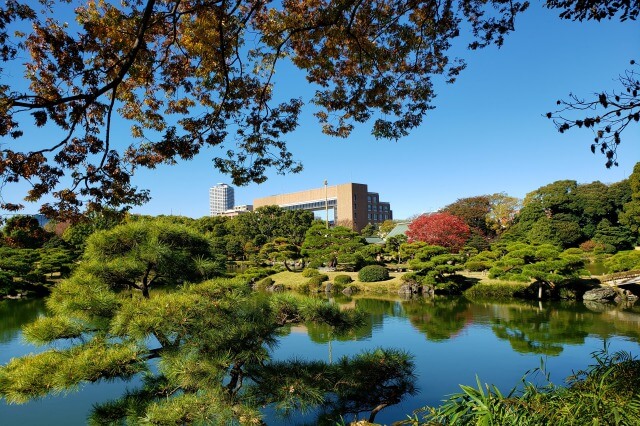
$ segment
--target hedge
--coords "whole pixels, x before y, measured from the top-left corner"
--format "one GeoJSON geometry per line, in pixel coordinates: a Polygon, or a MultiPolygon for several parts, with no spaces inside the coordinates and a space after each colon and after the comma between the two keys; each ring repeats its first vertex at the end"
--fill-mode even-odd
{"type": "Polygon", "coordinates": [[[361,269],[358,274],[358,279],[362,282],[373,282],[384,281],[389,279],[389,274],[388,270],[384,267],[379,265],[369,265],[361,269]]]}

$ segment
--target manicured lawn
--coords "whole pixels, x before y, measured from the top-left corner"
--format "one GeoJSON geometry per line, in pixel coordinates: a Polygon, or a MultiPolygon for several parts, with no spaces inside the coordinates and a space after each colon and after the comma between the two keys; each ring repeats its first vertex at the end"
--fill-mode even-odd
{"type": "MultiPolygon", "coordinates": [[[[357,287],[363,292],[376,293],[396,293],[403,283],[399,278],[405,273],[399,272],[391,272],[389,280],[378,282],[368,282],[366,283],[358,281],[358,272],[326,272],[331,283],[336,275],[349,275],[355,281],[351,284],[357,287]]],[[[300,285],[308,281],[310,278],[303,277],[301,273],[284,271],[270,276],[276,284],[282,284],[287,288],[295,290],[300,285]]]]}
{"type": "MultiPolygon", "coordinates": [[[[489,279],[487,273],[471,272],[463,271],[461,275],[479,280],[468,295],[479,297],[484,296],[488,297],[493,296],[501,298],[509,297],[515,292],[528,286],[528,283],[517,282],[489,279]]],[[[358,272],[320,272],[329,276],[329,282],[333,282],[335,275],[349,275],[355,281],[351,284],[356,286],[362,293],[379,294],[396,294],[403,283],[400,277],[406,272],[390,272],[390,279],[385,281],[377,282],[364,282],[358,281],[358,272]]],[[[281,284],[289,289],[296,290],[301,284],[305,283],[310,279],[297,272],[292,272],[284,271],[270,276],[276,284],[281,284]]]]}

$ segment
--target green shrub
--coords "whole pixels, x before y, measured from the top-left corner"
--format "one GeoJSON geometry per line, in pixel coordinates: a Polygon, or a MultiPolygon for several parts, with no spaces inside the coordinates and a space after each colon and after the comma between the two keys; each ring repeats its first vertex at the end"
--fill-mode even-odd
{"type": "MultiPolygon", "coordinates": [[[[331,293],[336,294],[340,293],[347,287],[344,285],[339,283],[335,283],[335,281],[331,287],[331,293]]],[[[326,286],[325,289],[326,291],[326,286]]]]}
{"type": "Polygon", "coordinates": [[[10,294],[14,287],[13,275],[6,271],[0,271],[0,295],[5,295],[10,294]]]}
{"type": "Polygon", "coordinates": [[[323,263],[319,260],[313,260],[309,262],[308,265],[309,268],[316,268],[316,269],[323,266],[323,263]]]}
{"type": "Polygon", "coordinates": [[[303,270],[301,274],[303,277],[307,277],[308,278],[320,275],[320,272],[316,269],[312,268],[308,268],[304,270],[303,270]]]}
{"type": "Polygon", "coordinates": [[[481,283],[473,286],[465,291],[464,290],[464,295],[472,299],[505,299],[517,297],[517,295],[523,292],[530,285],[526,284],[490,283],[481,283]]]}
{"type": "Polygon", "coordinates": [[[239,278],[245,280],[248,282],[255,282],[270,275],[276,274],[276,270],[272,268],[262,268],[252,267],[254,268],[249,268],[243,271],[236,276],[239,278]]]}
{"type": "MultiPolygon", "coordinates": [[[[610,355],[605,351],[593,354],[596,362],[585,370],[576,372],[566,380],[566,385],[560,387],[549,381],[540,385],[528,381],[524,376],[520,385],[508,393],[502,393],[493,385],[483,385],[477,378],[477,387],[461,385],[462,392],[452,395],[438,408],[427,408],[420,410],[425,413],[422,419],[415,415],[411,424],[430,425],[458,424],[463,425],[485,424],[531,426],[546,425],[562,426],[567,425],[637,425],[640,417],[640,404],[638,404],[640,380],[640,361],[634,358],[630,353],[620,352],[610,355]]],[[[542,367],[526,374],[534,375],[545,371],[542,367]]]]}
{"type": "Polygon", "coordinates": [[[46,276],[40,272],[38,271],[32,271],[28,273],[23,277],[24,281],[26,281],[30,283],[46,283],[46,276]]]}
{"type": "Polygon", "coordinates": [[[384,281],[389,279],[389,274],[388,270],[384,267],[379,265],[369,265],[361,269],[358,274],[358,277],[361,282],[373,282],[384,281]]]}
{"type": "Polygon", "coordinates": [[[409,283],[416,283],[420,281],[422,277],[419,277],[417,273],[413,272],[407,272],[400,277],[401,281],[409,283]]]}
{"type": "Polygon", "coordinates": [[[255,287],[258,289],[265,289],[273,285],[274,285],[275,281],[271,278],[270,277],[266,277],[255,284],[255,287]]]}
{"type": "Polygon", "coordinates": [[[469,271],[475,272],[479,272],[484,271],[490,269],[492,264],[489,262],[483,261],[471,260],[465,263],[465,268],[469,271]]]}
{"type": "Polygon", "coordinates": [[[435,289],[435,294],[448,295],[457,295],[462,294],[462,290],[460,285],[453,281],[446,281],[448,282],[439,283],[435,286],[434,291],[435,289]]]}
{"type": "Polygon", "coordinates": [[[340,285],[344,286],[353,282],[353,279],[348,275],[336,275],[333,280],[335,285],[340,285]]]}
{"type": "Polygon", "coordinates": [[[321,275],[313,276],[307,281],[310,286],[321,286],[323,282],[328,281],[329,277],[327,275],[323,274],[321,275]]]}

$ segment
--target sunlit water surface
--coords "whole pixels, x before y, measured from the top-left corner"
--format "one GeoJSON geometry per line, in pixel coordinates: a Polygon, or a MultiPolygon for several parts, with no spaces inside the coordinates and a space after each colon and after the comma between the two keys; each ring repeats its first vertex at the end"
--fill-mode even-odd
{"type": "MultiPolygon", "coordinates": [[[[459,391],[459,384],[475,385],[477,376],[484,382],[495,384],[504,392],[518,384],[525,372],[540,367],[542,361],[553,382],[562,383],[565,377],[593,362],[591,354],[607,345],[610,352],[624,350],[640,357],[640,308],[617,309],[613,307],[603,310],[601,306],[586,306],[582,303],[526,303],[522,302],[500,303],[495,302],[473,303],[463,298],[407,301],[387,299],[361,298],[334,300],[349,306],[357,306],[369,313],[367,325],[345,336],[335,336],[326,328],[312,325],[292,327],[274,352],[275,359],[299,358],[331,361],[366,350],[372,350],[380,347],[404,349],[414,356],[419,392],[416,396],[406,397],[401,404],[384,409],[376,418],[376,422],[387,424],[403,419],[414,410],[425,405],[436,405],[448,395],[459,391]]],[[[82,386],[79,392],[52,396],[23,405],[8,405],[0,400],[0,425],[83,425],[94,404],[117,398],[128,388],[133,389],[140,383],[135,379],[129,382],[113,381],[82,386]]],[[[43,300],[19,301],[0,301],[0,364],[6,364],[11,358],[41,350],[24,342],[21,337],[20,327],[32,321],[45,311],[43,300]]],[[[276,417],[267,409],[267,423],[271,425],[294,425],[295,421],[276,417]]],[[[543,380],[539,374],[530,380],[543,380]]]]}

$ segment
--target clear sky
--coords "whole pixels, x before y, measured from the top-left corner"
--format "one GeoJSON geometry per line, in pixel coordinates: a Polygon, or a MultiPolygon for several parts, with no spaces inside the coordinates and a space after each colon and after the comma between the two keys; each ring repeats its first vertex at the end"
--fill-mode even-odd
{"type": "MultiPolygon", "coordinates": [[[[462,197],[502,192],[521,198],[536,188],[560,179],[572,179],[584,184],[596,180],[609,184],[626,178],[640,159],[640,125],[629,126],[618,149],[619,168],[606,169],[604,155],[591,153],[589,149],[593,136],[590,130],[573,130],[561,135],[543,114],[553,110],[557,99],[567,99],[569,92],[586,97],[596,92],[618,88],[617,76],[623,72],[632,58],[640,61],[640,26],[638,22],[575,22],[559,20],[558,12],[544,9],[536,2],[516,22],[516,31],[507,37],[502,49],[492,47],[473,52],[455,47],[456,55],[464,58],[468,65],[453,85],[436,83],[435,110],[430,112],[421,126],[399,141],[374,140],[367,125],[356,128],[347,140],[324,136],[314,119],[312,106],[305,107],[300,127],[288,137],[288,148],[305,167],[301,174],[282,176],[271,173],[268,182],[235,188],[236,204],[252,204],[253,198],[320,187],[326,178],[330,185],[351,182],[368,184],[370,191],[379,192],[381,201],[389,201],[396,219],[438,209],[462,197]]],[[[211,148],[192,161],[138,172],[134,181],[139,187],[150,189],[152,200],[146,205],[133,208],[133,212],[147,214],[178,214],[199,218],[208,214],[208,188],[220,182],[231,182],[214,168],[211,159],[221,152],[211,148]]],[[[301,74],[288,69],[280,73],[277,89],[290,96],[302,96],[308,102],[314,92],[301,74]]],[[[12,198],[11,189],[5,188],[5,201],[12,198]]],[[[24,212],[33,213],[38,209],[30,206],[24,212]]],[[[458,44],[466,46],[462,37],[458,44]]]]}

